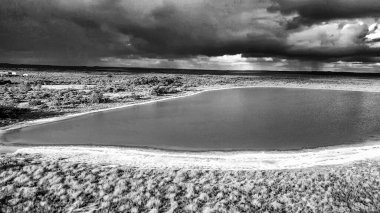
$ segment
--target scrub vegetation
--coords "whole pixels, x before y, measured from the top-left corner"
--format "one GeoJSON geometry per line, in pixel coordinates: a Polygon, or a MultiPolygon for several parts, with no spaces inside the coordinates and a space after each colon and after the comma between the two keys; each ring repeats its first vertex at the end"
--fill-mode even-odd
{"type": "Polygon", "coordinates": [[[254,212],[380,212],[380,165],[376,162],[364,162],[348,165],[313,168],[298,170],[249,171],[229,171],[215,170],[153,169],[130,168],[123,166],[109,166],[95,165],[65,161],[65,159],[55,160],[47,160],[35,155],[21,154],[7,154],[0,157],[0,212],[103,212],[254,212]]]}
{"type": "Polygon", "coordinates": [[[4,126],[26,120],[47,117],[70,112],[79,112],[94,109],[111,107],[119,103],[124,103],[147,100],[159,96],[170,94],[179,93],[186,89],[181,77],[165,75],[159,76],[137,76],[121,75],[117,76],[109,75],[91,75],[83,74],[53,73],[36,73],[23,77],[8,77],[0,87],[0,115],[1,119],[0,126],[4,126]]]}
{"type": "MultiPolygon", "coordinates": [[[[203,86],[218,85],[224,82],[237,82],[236,77],[218,77],[190,75],[162,74],[148,74],[92,73],[36,72],[28,72],[28,77],[18,76],[10,76],[1,78],[0,91],[0,118],[1,116],[0,126],[4,126],[16,123],[22,121],[54,116],[61,114],[88,111],[94,109],[107,108],[127,103],[132,103],[161,98],[163,96],[181,94],[194,90],[198,87],[203,86]]],[[[248,81],[252,78],[245,78],[244,80],[248,81]]]]}

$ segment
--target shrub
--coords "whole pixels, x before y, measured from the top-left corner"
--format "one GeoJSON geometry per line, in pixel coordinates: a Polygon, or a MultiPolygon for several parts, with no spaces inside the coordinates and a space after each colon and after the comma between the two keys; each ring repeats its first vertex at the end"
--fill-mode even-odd
{"type": "Polygon", "coordinates": [[[55,108],[59,106],[60,106],[60,101],[56,99],[52,99],[54,100],[49,101],[47,104],[49,108],[55,108]]]}
{"type": "Polygon", "coordinates": [[[137,94],[134,92],[131,93],[131,98],[135,99],[136,100],[143,98],[142,97],[142,95],[138,94],[137,94]]]}
{"type": "Polygon", "coordinates": [[[23,92],[27,92],[32,90],[31,85],[30,83],[26,82],[20,85],[20,90],[23,92]]]}
{"type": "Polygon", "coordinates": [[[30,112],[31,110],[29,109],[19,108],[12,106],[0,105],[0,118],[3,119],[14,119],[22,117],[22,115],[23,115],[30,112]]]}
{"type": "Polygon", "coordinates": [[[34,100],[30,100],[29,103],[30,106],[37,106],[42,104],[43,102],[41,100],[37,99],[32,99],[34,100]]]}
{"type": "Polygon", "coordinates": [[[180,92],[181,90],[177,88],[170,86],[155,86],[157,87],[153,87],[151,91],[151,95],[158,95],[158,96],[160,95],[176,93],[180,92]]]}
{"type": "Polygon", "coordinates": [[[49,108],[47,104],[45,103],[41,103],[40,105],[36,106],[38,110],[39,109],[45,109],[49,108]]]}
{"type": "Polygon", "coordinates": [[[93,91],[95,92],[92,92],[89,98],[89,102],[92,103],[99,103],[103,102],[103,94],[99,92],[93,91]]]}
{"type": "Polygon", "coordinates": [[[0,79],[0,85],[12,84],[12,81],[8,80],[6,80],[0,79]]]}
{"type": "Polygon", "coordinates": [[[159,77],[154,76],[152,77],[140,77],[133,80],[133,84],[136,85],[156,85],[160,82],[158,78],[159,77]]]}

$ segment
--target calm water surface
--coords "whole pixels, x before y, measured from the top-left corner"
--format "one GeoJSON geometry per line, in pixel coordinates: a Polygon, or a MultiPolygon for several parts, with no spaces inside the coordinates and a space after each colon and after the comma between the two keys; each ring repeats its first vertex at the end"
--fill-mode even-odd
{"type": "Polygon", "coordinates": [[[100,145],[132,146],[182,150],[287,150],[322,147],[335,145],[361,143],[373,137],[380,135],[380,94],[372,93],[339,91],[271,88],[244,88],[205,92],[198,95],[177,99],[87,115],[67,120],[15,130],[3,136],[2,141],[9,144],[100,145]]]}

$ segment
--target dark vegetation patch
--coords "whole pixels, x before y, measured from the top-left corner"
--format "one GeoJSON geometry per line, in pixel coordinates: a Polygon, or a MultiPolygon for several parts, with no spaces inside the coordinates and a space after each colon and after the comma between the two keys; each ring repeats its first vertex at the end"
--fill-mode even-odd
{"type": "Polygon", "coordinates": [[[0,106],[0,119],[16,119],[21,117],[28,113],[30,113],[31,110],[29,109],[19,108],[11,106],[1,105],[0,106]]]}
{"type": "Polygon", "coordinates": [[[62,113],[51,111],[45,111],[27,108],[20,108],[12,106],[6,105],[0,105],[0,126],[4,126],[9,124],[11,123],[15,123],[24,121],[50,117],[55,116],[63,114],[62,113]]]}
{"type": "Polygon", "coordinates": [[[12,84],[12,81],[10,80],[6,80],[0,79],[0,85],[3,85],[12,84]]]}

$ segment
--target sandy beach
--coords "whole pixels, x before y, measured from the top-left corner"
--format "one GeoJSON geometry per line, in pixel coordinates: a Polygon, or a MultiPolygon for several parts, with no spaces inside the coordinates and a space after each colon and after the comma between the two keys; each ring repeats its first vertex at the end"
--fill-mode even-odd
{"type": "Polygon", "coordinates": [[[288,152],[204,152],[197,153],[189,152],[178,152],[159,150],[128,148],[95,147],[77,146],[41,146],[17,149],[14,154],[31,154],[41,156],[41,158],[50,161],[54,161],[62,159],[68,162],[86,163],[96,165],[113,165],[147,169],[200,169],[223,170],[272,170],[295,169],[353,163],[357,161],[376,160],[380,160],[380,146],[379,142],[373,142],[373,144],[364,144],[353,146],[347,146],[323,148],[318,149],[288,152]]]}

